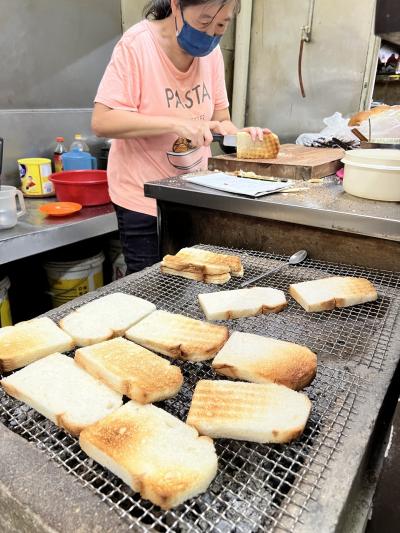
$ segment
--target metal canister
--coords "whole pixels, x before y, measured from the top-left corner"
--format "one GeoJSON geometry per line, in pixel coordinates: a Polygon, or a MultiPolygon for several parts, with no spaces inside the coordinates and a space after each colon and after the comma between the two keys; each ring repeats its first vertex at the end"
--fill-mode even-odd
{"type": "Polygon", "coordinates": [[[46,197],[55,195],[54,184],[48,179],[52,172],[51,164],[51,160],[46,158],[26,158],[18,160],[19,171],[21,182],[21,189],[24,195],[30,197],[46,197]]]}

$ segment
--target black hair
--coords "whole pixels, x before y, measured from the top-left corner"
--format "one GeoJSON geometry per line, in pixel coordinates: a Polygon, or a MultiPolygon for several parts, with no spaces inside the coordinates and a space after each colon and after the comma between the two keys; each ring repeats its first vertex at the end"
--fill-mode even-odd
{"type": "MultiPolygon", "coordinates": [[[[162,20],[168,17],[172,13],[171,6],[171,0],[153,0],[148,2],[143,11],[144,18],[150,18],[154,20],[162,20]]],[[[232,0],[180,0],[180,4],[183,10],[187,7],[194,6],[209,4],[214,3],[219,3],[222,7],[230,2],[232,0]]],[[[235,8],[235,12],[238,12],[240,10],[240,6],[241,0],[235,0],[236,3],[235,8]]]]}

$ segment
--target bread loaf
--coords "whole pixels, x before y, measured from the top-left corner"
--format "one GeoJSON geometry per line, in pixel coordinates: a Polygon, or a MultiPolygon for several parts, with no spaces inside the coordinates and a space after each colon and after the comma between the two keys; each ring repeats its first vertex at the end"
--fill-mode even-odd
{"type": "Polygon", "coordinates": [[[237,135],[237,159],[274,159],[278,157],[280,145],[278,136],[272,133],[264,134],[262,142],[259,140],[253,141],[250,134],[246,132],[239,132],[237,135]]]}

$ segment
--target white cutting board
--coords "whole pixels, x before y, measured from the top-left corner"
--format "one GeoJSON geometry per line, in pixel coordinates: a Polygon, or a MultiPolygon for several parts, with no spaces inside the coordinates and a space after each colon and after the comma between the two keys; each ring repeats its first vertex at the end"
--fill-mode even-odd
{"type": "Polygon", "coordinates": [[[185,178],[186,181],[214,189],[236,194],[248,196],[254,198],[281,191],[291,186],[291,183],[273,182],[266,182],[258,180],[243,178],[239,178],[220,172],[216,173],[185,178]]]}

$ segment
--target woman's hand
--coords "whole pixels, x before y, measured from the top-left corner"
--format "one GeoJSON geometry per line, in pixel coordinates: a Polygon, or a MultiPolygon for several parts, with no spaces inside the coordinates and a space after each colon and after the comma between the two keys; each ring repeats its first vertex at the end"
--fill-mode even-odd
{"type": "Polygon", "coordinates": [[[199,147],[208,146],[213,142],[213,134],[212,132],[224,134],[220,123],[216,121],[209,121],[180,119],[176,119],[174,129],[174,133],[179,137],[190,139],[193,146],[199,147]]]}
{"type": "Polygon", "coordinates": [[[264,129],[259,127],[247,127],[240,130],[238,131],[241,131],[246,132],[250,134],[253,141],[259,140],[262,141],[263,139],[264,134],[270,134],[271,132],[269,129],[265,128],[264,129]]]}

